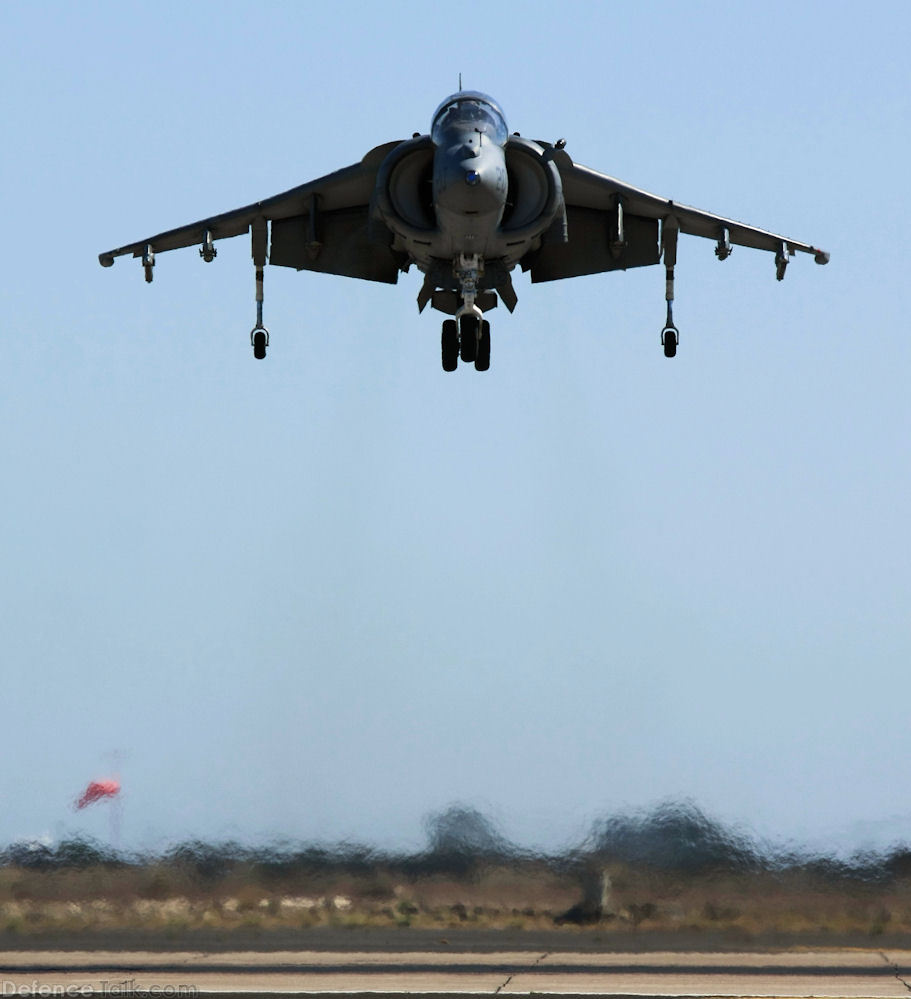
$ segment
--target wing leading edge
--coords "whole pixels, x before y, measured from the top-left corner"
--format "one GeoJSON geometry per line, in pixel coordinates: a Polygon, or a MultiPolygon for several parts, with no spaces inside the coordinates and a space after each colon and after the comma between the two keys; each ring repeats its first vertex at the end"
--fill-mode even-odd
{"type": "Polygon", "coordinates": [[[143,259],[147,280],[151,280],[155,253],[196,245],[200,246],[200,255],[208,261],[216,255],[214,241],[244,234],[266,222],[273,222],[271,263],[279,265],[394,283],[397,279],[399,261],[388,247],[371,238],[369,230],[369,209],[379,167],[388,152],[400,143],[396,141],[374,148],[360,162],[267,199],[185,225],[99,254],[102,266],[111,266],[116,257],[129,255],[143,259]]]}
{"type": "Polygon", "coordinates": [[[574,164],[564,151],[555,155],[561,175],[568,218],[568,243],[544,246],[529,262],[532,282],[546,281],[615,269],[659,263],[661,251],[657,225],[682,233],[716,240],[716,255],[723,260],[735,244],[776,253],[777,275],[781,280],[789,257],[798,252],[812,254],[817,264],[829,263],[829,253],[809,244],[663,198],[581,165],[574,164]]]}

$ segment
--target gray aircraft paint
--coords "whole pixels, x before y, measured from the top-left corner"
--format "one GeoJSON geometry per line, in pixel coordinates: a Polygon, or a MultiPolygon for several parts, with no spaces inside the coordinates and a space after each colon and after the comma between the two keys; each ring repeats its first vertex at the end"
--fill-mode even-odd
{"type": "MultiPolygon", "coordinates": [[[[443,100],[434,114],[430,133],[377,146],[357,163],[273,197],[99,254],[101,265],[111,267],[116,257],[129,254],[142,260],[147,282],[152,282],[156,253],[197,244],[207,263],[216,257],[215,241],[250,232],[257,283],[257,323],[251,335],[256,357],[264,357],[269,335],[262,323],[262,272],[266,261],[276,265],[394,284],[414,264],[425,276],[417,301],[457,318],[459,341],[480,339],[487,326],[483,316],[501,300],[511,312],[518,302],[510,274],[518,264],[537,283],[665,262],[667,318],[660,338],[667,356],[674,356],[679,338],[672,316],[677,239],[680,233],[716,240],[715,255],[724,261],[735,244],[774,252],[777,278],[781,280],[794,253],[810,253],[818,264],[828,263],[829,254],[811,245],[661,198],[573,162],[562,142],[532,141],[508,132],[505,116],[496,101],[477,91],[461,91],[443,100]]],[[[474,347],[462,350],[462,361],[473,358],[474,347]]],[[[444,356],[446,338],[453,331],[444,324],[444,356]]]]}

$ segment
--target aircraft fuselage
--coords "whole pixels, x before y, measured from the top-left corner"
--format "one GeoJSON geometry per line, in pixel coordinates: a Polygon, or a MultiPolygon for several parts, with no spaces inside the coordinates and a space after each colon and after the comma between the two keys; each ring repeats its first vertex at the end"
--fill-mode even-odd
{"type": "Polygon", "coordinates": [[[435,123],[432,137],[434,145],[432,182],[433,202],[438,230],[448,235],[451,254],[488,254],[494,247],[498,229],[503,219],[508,187],[505,153],[506,125],[501,119],[494,125],[490,111],[474,105],[470,107],[464,103],[455,105],[443,113],[443,124],[435,123]]]}

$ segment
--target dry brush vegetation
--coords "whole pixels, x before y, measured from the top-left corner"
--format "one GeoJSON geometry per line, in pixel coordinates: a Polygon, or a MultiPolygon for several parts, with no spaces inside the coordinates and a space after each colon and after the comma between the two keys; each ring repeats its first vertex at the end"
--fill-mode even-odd
{"type": "Polygon", "coordinates": [[[0,932],[8,939],[54,934],[143,930],[175,936],[196,931],[305,931],[323,927],[428,929],[551,930],[559,926],[568,935],[593,926],[602,934],[727,934],[747,942],[767,935],[855,937],[868,942],[882,936],[911,932],[911,851],[899,847],[887,854],[842,860],[762,852],[746,837],[732,834],[691,806],[676,805],[641,816],[623,816],[603,822],[580,849],[552,857],[524,853],[503,840],[483,817],[468,809],[452,809],[435,818],[427,851],[410,855],[381,854],[362,847],[248,849],[235,844],[188,843],[157,856],[125,856],[78,839],[52,847],[23,843],[7,849],[0,860],[0,932]]]}

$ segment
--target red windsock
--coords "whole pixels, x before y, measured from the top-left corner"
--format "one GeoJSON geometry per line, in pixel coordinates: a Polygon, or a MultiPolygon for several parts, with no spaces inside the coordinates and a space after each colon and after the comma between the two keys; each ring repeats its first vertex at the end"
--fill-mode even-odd
{"type": "Polygon", "coordinates": [[[82,794],[75,803],[76,809],[81,809],[94,802],[104,798],[114,798],[120,793],[120,783],[115,779],[103,779],[90,782],[82,794]]]}

